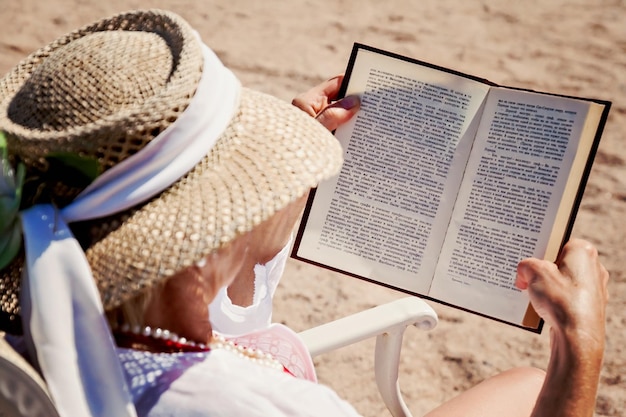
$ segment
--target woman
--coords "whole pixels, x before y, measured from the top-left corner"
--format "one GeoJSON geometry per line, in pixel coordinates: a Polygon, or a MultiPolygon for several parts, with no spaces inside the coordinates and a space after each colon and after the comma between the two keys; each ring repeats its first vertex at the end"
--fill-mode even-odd
{"type": "MultiPolygon", "coordinates": [[[[28,57],[0,81],[0,129],[5,131],[8,159],[3,162],[3,204],[1,284],[3,289],[3,329],[18,331],[21,318],[33,361],[38,363],[61,415],[230,416],[358,415],[355,410],[328,388],[314,382],[311,364],[296,335],[278,324],[229,340],[214,332],[212,321],[227,310],[208,307],[225,288],[236,305],[255,301],[256,267],[278,259],[299,216],[309,189],[339,171],[342,150],[328,131],[354,114],[357,107],[353,97],[328,106],[336,93],[341,78],[332,79],[293,101],[302,111],[263,94],[241,88],[235,77],[199,39],[186,22],[172,13],[154,10],[125,13],[100,21],[65,36],[28,57]],[[268,345],[261,351],[248,349],[254,343],[268,345]]],[[[520,263],[519,286],[529,289],[534,306],[554,328],[553,359],[544,386],[541,373],[521,368],[498,376],[433,411],[433,415],[552,415],[575,408],[580,416],[592,409],[601,358],[607,275],[594,250],[586,242],[574,241],[565,247],[558,266],[534,259],[520,263]],[[572,296],[582,301],[579,306],[567,303],[572,296]],[[572,391],[578,382],[584,383],[575,396],[572,391]]]]}

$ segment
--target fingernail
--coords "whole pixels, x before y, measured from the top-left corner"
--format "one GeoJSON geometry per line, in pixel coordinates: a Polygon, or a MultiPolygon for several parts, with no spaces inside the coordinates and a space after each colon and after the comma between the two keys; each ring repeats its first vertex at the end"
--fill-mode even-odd
{"type": "Polygon", "coordinates": [[[342,99],[339,103],[339,105],[343,108],[347,110],[349,110],[353,108],[359,104],[360,100],[358,96],[356,95],[351,95],[342,99]]]}

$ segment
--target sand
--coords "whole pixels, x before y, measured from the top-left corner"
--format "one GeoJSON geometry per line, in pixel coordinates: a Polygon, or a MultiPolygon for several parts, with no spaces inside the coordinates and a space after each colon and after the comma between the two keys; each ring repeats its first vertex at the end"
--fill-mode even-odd
{"type": "MultiPolygon", "coordinates": [[[[572,234],[595,243],[611,275],[607,346],[596,411],[598,416],[619,416],[626,407],[626,343],[626,272],[622,249],[625,237],[626,185],[624,145],[620,145],[626,125],[626,4],[622,0],[576,1],[497,1],[427,0],[416,2],[389,0],[382,2],[350,0],[336,1],[280,0],[251,1],[97,0],[0,0],[0,75],[6,72],[27,54],[68,31],[108,15],[132,8],[158,7],[173,10],[189,20],[207,42],[246,85],[290,101],[294,95],[344,70],[353,41],[361,42],[482,77],[500,84],[612,100],[613,106],[572,234]]],[[[548,332],[537,335],[432,303],[441,322],[431,333],[409,328],[405,335],[400,375],[402,389],[413,415],[418,415],[486,377],[510,367],[528,365],[544,368],[547,362],[548,332]]],[[[291,260],[276,299],[275,319],[299,330],[405,295],[291,260]]],[[[373,379],[373,341],[367,341],[315,358],[320,381],[333,387],[365,416],[389,416],[379,397],[373,379]]]]}

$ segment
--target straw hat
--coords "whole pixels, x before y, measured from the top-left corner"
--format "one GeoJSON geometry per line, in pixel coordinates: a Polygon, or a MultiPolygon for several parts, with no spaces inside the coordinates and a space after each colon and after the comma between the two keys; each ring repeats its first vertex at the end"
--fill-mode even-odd
{"type": "MultiPolygon", "coordinates": [[[[96,171],[103,173],[139,151],[183,113],[194,96],[203,68],[201,44],[192,28],[180,17],[170,12],[151,10],[124,13],[71,32],[29,56],[0,81],[0,130],[5,132],[11,164],[24,163],[27,172],[21,203],[23,209],[40,202],[52,202],[61,208],[68,203],[89,183],[53,156],[70,153],[88,161],[97,161],[96,171]]],[[[105,308],[111,309],[159,281],[192,264],[268,218],[326,178],[336,173],[341,163],[341,149],[334,137],[316,121],[298,109],[273,97],[243,88],[238,109],[207,155],[185,175],[158,195],[140,205],[108,217],[69,225],[84,248],[105,308]]],[[[0,272],[0,328],[13,332],[20,332],[19,297],[23,253],[0,272]]]]}

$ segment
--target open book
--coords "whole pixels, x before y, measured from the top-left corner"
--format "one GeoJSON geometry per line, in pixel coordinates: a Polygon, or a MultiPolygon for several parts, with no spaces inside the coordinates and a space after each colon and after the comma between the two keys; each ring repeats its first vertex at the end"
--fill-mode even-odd
{"type": "Polygon", "coordinates": [[[543,323],[530,306],[527,294],[515,288],[517,262],[529,256],[555,260],[562,245],[568,239],[608,113],[611,102],[562,96],[494,85],[488,81],[360,44],[354,44],[340,96],[358,94],[361,99],[361,110],[351,121],[334,132],[343,147],[345,161],[340,174],[321,184],[311,193],[292,252],[291,257],[540,333],[543,323]]]}

